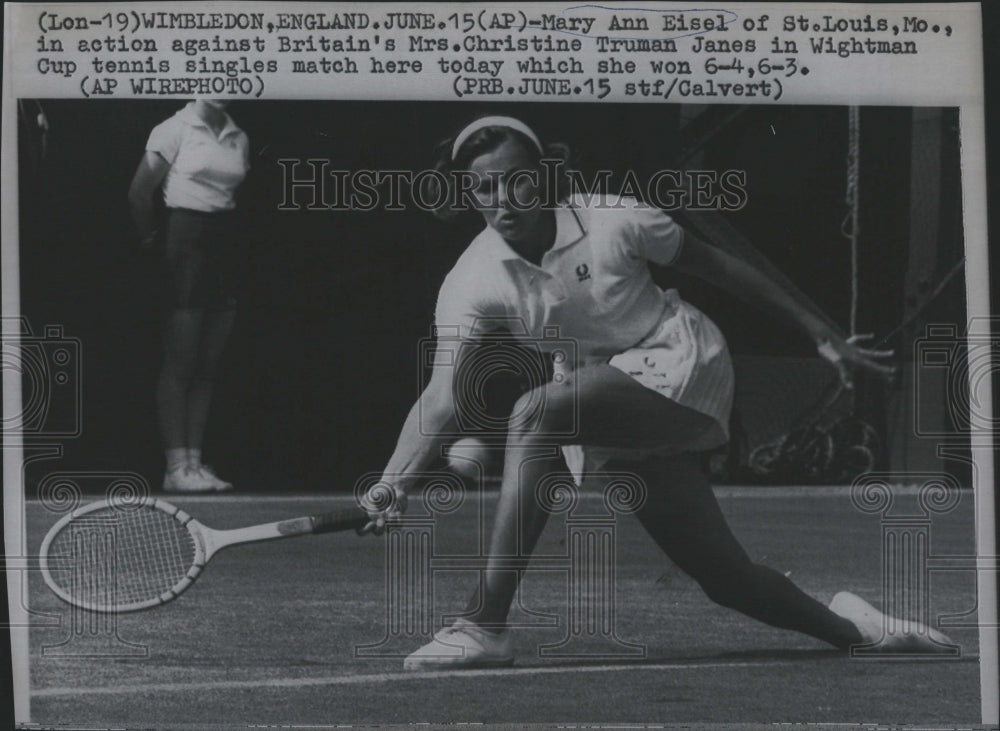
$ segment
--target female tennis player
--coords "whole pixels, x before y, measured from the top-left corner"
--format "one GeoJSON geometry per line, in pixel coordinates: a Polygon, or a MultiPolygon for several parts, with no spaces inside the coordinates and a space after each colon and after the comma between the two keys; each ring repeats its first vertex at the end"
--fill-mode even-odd
{"type": "Polygon", "coordinates": [[[232,281],[232,260],[236,231],[236,192],[249,170],[248,138],[227,113],[225,100],[194,100],[152,130],[129,190],[129,202],[144,246],[151,246],[160,233],[153,200],[160,188],[167,211],[163,227],[170,293],[170,311],[165,325],[164,360],[157,387],[158,419],[166,453],[166,470],[162,489],[173,492],[205,492],[231,489],[233,484],[221,479],[201,461],[201,448],[218,366],[234,322],[236,301],[232,281]]]}
{"type": "MultiPolygon", "coordinates": [[[[558,327],[560,337],[576,341],[576,357],[560,366],[561,373],[525,394],[514,408],[507,435],[501,487],[485,572],[464,616],[406,659],[407,669],[504,665],[513,662],[507,616],[522,573],[549,516],[536,491],[543,477],[566,472],[570,449],[554,450],[553,445],[584,445],[590,458],[614,456],[617,467],[641,476],[649,493],[637,517],[670,559],[698,582],[710,599],[768,624],[802,632],[841,648],[881,640],[883,616],[860,598],[842,591],[828,607],[805,594],[780,572],[752,562],[730,530],[715,499],[702,460],[704,452],[725,444],[733,395],[733,371],[723,335],[707,317],[670,290],[662,291],[651,278],[649,262],[697,275],[804,330],[847,382],[856,367],[885,375],[892,370],[875,359],[878,355],[840,337],[813,308],[805,307],[766,275],[688,234],[661,210],[626,198],[585,200],[577,195],[551,206],[542,161],[549,152],[525,123],[509,117],[485,117],[464,128],[446,148],[441,170],[464,173],[486,226],[465,251],[440,287],[435,323],[467,339],[486,322],[517,319],[529,336],[542,341],[545,328],[558,327]]],[[[405,493],[438,453],[455,417],[454,366],[437,368],[408,417],[379,487],[391,486],[396,502],[383,510],[375,510],[373,492],[368,493],[369,530],[378,532],[405,508],[405,493]]],[[[948,639],[922,626],[901,640],[898,634],[886,651],[928,650],[948,639]]]]}

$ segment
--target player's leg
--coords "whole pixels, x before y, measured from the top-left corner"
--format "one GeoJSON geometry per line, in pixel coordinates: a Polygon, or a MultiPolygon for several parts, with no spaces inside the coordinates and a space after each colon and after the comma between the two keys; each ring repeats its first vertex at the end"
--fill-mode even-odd
{"type": "Polygon", "coordinates": [[[166,489],[183,489],[189,481],[187,471],[188,425],[189,421],[188,396],[196,366],[204,311],[200,309],[182,308],[171,311],[165,324],[163,361],[157,384],[157,402],[160,430],[166,452],[167,469],[164,485],[166,489]]]}
{"type": "MultiPolygon", "coordinates": [[[[489,564],[467,618],[472,622],[451,639],[463,648],[462,655],[439,661],[443,646],[432,642],[407,659],[410,669],[447,664],[464,665],[471,655],[500,661],[509,658],[509,642],[490,639],[487,627],[502,627],[517,588],[521,571],[545,525],[547,512],[537,499],[537,486],[545,478],[566,469],[551,447],[566,442],[640,449],[688,444],[714,425],[711,418],[662,397],[611,366],[599,366],[574,373],[576,390],[547,385],[543,399],[528,393],[529,401],[519,406],[538,405],[529,418],[510,424],[501,491],[490,547],[489,564]]],[[[682,454],[666,460],[648,460],[633,466],[646,482],[648,496],[639,518],[670,557],[699,582],[713,600],[774,626],[800,631],[842,648],[873,639],[861,627],[882,616],[866,605],[850,606],[838,614],[802,592],[781,573],[752,563],[728,527],[697,454],[682,454]]],[[[925,650],[948,639],[927,631],[930,642],[918,637],[899,646],[900,651],[925,650]]],[[[526,408],[515,408],[515,413],[525,414],[526,408]]]]}
{"type": "Polygon", "coordinates": [[[211,489],[197,474],[188,468],[190,393],[198,365],[205,315],[204,303],[199,300],[199,284],[205,263],[204,253],[197,245],[199,226],[197,218],[179,210],[168,213],[166,237],[166,250],[171,300],[171,308],[165,322],[163,362],[157,384],[157,403],[160,428],[166,452],[167,468],[163,488],[174,491],[199,491],[211,489]]]}
{"type": "Polygon", "coordinates": [[[713,426],[713,419],[669,400],[642,385],[618,369],[606,364],[576,370],[563,384],[552,383],[524,395],[515,406],[508,432],[501,488],[490,541],[487,566],[465,617],[407,658],[403,666],[409,669],[449,666],[499,665],[511,663],[510,634],[502,631],[521,576],[547,520],[548,512],[538,498],[538,487],[547,477],[566,475],[566,465],[558,450],[559,445],[581,443],[604,446],[650,447],[684,443],[713,426]]]}
{"type": "Polygon", "coordinates": [[[232,331],[236,313],[234,308],[214,310],[207,310],[203,320],[196,364],[187,397],[187,432],[188,462],[192,469],[199,470],[218,489],[231,489],[231,483],[221,480],[201,462],[202,448],[210,407],[218,376],[220,362],[232,331]]]}
{"type": "Polygon", "coordinates": [[[477,625],[495,632],[505,629],[507,616],[521,577],[521,572],[526,569],[535,546],[547,522],[549,514],[539,502],[535,487],[544,479],[556,475],[565,475],[565,480],[572,480],[558,446],[536,446],[529,444],[512,445],[509,440],[505,453],[503,479],[493,523],[486,569],[482,572],[479,585],[468,603],[466,618],[477,625]]]}
{"type": "Polygon", "coordinates": [[[601,446],[626,446],[636,448],[681,444],[712,427],[713,419],[671,401],[643,386],[617,368],[600,365],[577,370],[566,384],[548,384],[544,389],[526,394],[512,412],[518,416],[509,426],[500,496],[491,537],[488,564],[482,578],[480,590],[470,603],[468,619],[482,626],[502,630],[523,570],[547,521],[548,513],[537,497],[539,485],[552,475],[567,475],[567,468],[558,448],[561,443],[583,443],[601,446]]]}
{"type": "Polygon", "coordinates": [[[234,233],[234,220],[231,214],[215,214],[203,221],[203,227],[197,242],[203,261],[197,284],[196,296],[206,307],[199,344],[197,365],[188,394],[188,449],[189,465],[217,490],[232,489],[232,484],[219,478],[211,469],[202,464],[202,447],[211,403],[223,355],[233,329],[236,315],[236,289],[234,284],[232,240],[234,233]]]}
{"type": "Polygon", "coordinates": [[[652,459],[626,467],[641,476],[647,486],[647,499],[637,515],[648,532],[676,565],[694,578],[713,601],[773,626],[805,633],[843,649],[863,641],[854,623],[835,614],[827,607],[803,592],[781,573],[763,565],[753,563],[731,531],[719,506],[698,455],[689,453],[674,457],[652,459]]]}

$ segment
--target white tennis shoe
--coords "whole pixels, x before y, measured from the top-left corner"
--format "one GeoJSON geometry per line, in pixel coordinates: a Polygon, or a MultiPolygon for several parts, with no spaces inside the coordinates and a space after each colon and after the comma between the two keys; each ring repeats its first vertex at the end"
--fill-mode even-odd
{"type": "Polygon", "coordinates": [[[211,485],[213,490],[218,491],[233,490],[233,484],[218,477],[212,468],[205,465],[200,465],[196,470],[204,481],[211,485]]]}
{"type": "Polygon", "coordinates": [[[898,619],[885,615],[860,597],[850,592],[841,592],[834,596],[829,606],[830,610],[853,623],[861,634],[865,645],[871,645],[873,651],[888,654],[939,654],[955,652],[955,645],[945,634],[918,622],[898,619]]]}
{"type": "Polygon", "coordinates": [[[181,493],[196,493],[213,492],[217,489],[197,471],[186,466],[182,466],[166,472],[163,483],[164,492],[181,493]]]}
{"type": "Polygon", "coordinates": [[[499,634],[488,631],[465,619],[459,617],[452,626],[443,629],[436,633],[433,640],[407,657],[404,662],[404,670],[454,669],[509,666],[513,664],[512,640],[510,631],[506,630],[499,634]]]}

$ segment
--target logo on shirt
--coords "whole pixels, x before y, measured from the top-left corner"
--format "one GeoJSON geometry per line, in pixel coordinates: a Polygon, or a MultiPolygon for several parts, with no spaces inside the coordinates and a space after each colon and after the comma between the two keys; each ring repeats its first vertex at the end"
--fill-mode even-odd
{"type": "Polygon", "coordinates": [[[586,263],[582,263],[576,267],[575,272],[578,278],[578,281],[581,282],[591,278],[588,265],[586,263]]]}

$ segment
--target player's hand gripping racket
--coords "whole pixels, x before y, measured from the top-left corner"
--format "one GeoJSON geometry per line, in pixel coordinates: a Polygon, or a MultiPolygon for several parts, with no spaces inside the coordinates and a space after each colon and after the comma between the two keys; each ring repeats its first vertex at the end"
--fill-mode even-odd
{"type": "Polygon", "coordinates": [[[228,546],[312,534],[362,528],[370,519],[361,507],[228,530],[211,529],[180,509],[160,499],[147,498],[107,499],[78,508],[58,521],[47,534],[41,546],[41,569],[45,582],[62,600],[88,610],[103,612],[130,612],[154,607],[173,600],[189,587],[216,553],[228,546]]]}

